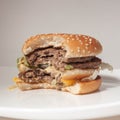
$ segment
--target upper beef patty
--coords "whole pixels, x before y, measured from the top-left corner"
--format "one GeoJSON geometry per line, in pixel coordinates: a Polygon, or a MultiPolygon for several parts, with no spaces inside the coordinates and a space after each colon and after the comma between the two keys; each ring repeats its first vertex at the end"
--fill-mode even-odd
{"type": "Polygon", "coordinates": [[[49,63],[53,60],[55,59],[53,58],[59,57],[63,58],[64,54],[65,56],[65,51],[59,48],[55,48],[49,47],[50,48],[38,49],[36,50],[30,54],[26,56],[28,63],[32,66],[36,66],[37,68],[40,64],[44,64],[49,63]]]}
{"type": "Polygon", "coordinates": [[[39,49],[36,50],[30,54],[26,56],[28,63],[32,66],[38,67],[43,69],[47,67],[48,65],[52,65],[55,66],[56,69],[63,71],[66,69],[66,65],[70,65],[73,67],[71,68],[84,69],[94,69],[98,68],[101,63],[101,59],[98,58],[94,56],[87,57],[71,58],[66,59],[64,58],[66,51],[60,48],[56,48],[50,47],[49,48],[39,49]]]}

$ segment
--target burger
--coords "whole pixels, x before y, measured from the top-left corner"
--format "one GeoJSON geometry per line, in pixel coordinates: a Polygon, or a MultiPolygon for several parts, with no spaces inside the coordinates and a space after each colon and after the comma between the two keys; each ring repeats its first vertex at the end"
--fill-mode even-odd
{"type": "Polygon", "coordinates": [[[85,94],[90,93],[96,91],[100,88],[101,84],[101,79],[100,75],[98,75],[101,68],[102,62],[100,58],[96,57],[96,56],[102,52],[102,46],[99,41],[92,37],[86,35],[76,34],[56,34],[52,33],[54,34],[40,34],[32,37],[27,40],[24,44],[22,49],[23,55],[23,57],[17,59],[17,64],[19,71],[18,77],[15,77],[14,80],[16,84],[22,91],[36,89],[55,89],[57,90],[69,92],[73,94],[85,94]]]}

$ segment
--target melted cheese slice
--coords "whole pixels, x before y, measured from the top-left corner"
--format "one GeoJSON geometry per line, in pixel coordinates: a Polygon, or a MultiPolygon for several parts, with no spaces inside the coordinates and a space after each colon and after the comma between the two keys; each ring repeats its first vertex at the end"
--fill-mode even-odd
{"type": "Polygon", "coordinates": [[[13,80],[15,82],[21,82],[21,79],[17,77],[14,77],[13,80]]]}
{"type": "Polygon", "coordinates": [[[65,86],[71,86],[75,84],[76,82],[76,80],[67,80],[63,79],[61,80],[65,86]]]}

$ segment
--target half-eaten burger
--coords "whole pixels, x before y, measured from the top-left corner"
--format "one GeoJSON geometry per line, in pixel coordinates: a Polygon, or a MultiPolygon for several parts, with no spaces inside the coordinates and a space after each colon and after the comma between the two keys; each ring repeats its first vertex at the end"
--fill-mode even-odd
{"type": "Polygon", "coordinates": [[[102,63],[100,58],[99,58],[95,56],[102,52],[102,46],[99,41],[92,37],[84,35],[76,34],[41,34],[30,38],[25,42],[22,49],[24,56],[18,59],[17,62],[18,67],[19,71],[18,77],[14,78],[14,80],[19,88],[24,91],[24,90],[41,89],[56,89],[62,91],[66,91],[75,94],[84,94],[93,92],[99,89],[99,88],[101,84],[101,78],[98,74],[102,63]]]}

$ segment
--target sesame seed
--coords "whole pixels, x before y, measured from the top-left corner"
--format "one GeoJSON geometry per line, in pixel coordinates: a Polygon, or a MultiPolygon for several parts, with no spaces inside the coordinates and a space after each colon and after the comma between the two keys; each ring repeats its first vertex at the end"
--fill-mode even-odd
{"type": "Polygon", "coordinates": [[[32,81],[30,78],[29,80],[30,84],[32,81]]]}
{"type": "Polygon", "coordinates": [[[89,38],[90,43],[92,40],[92,38],[89,38]]]}
{"type": "Polygon", "coordinates": [[[88,49],[88,46],[84,47],[87,49],[88,49]]]}
{"type": "Polygon", "coordinates": [[[90,45],[92,42],[93,41],[89,41],[90,45]]]}
{"type": "Polygon", "coordinates": [[[85,53],[85,50],[83,48],[82,52],[85,53]]]}
{"type": "Polygon", "coordinates": [[[71,38],[67,37],[67,41],[68,40],[71,38]]]}
{"type": "Polygon", "coordinates": [[[69,43],[69,39],[67,39],[67,43],[69,43]]]}
{"type": "Polygon", "coordinates": [[[79,40],[79,36],[77,35],[75,35],[75,37],[78,41],[79,40]]]}
{"type": "Polygon", "coordinates": [[[73,37],[72,40],[75,40],[73,37]]]}
{"type": "Polygon", "coordinates": [[[89,38],[89,44],[92,44],[92,38],[89,38]]]}
{"type": "Polygon", "coordinates": [[[94,47],[95,50],[98,48],[94,47]]]}
{"type": "Polygon", "coordinates": [[[90,51],[87,52],[90,53],[90,51]]]}
{"type": "Polygon", "coordinates": [[[77,47],[77,51],[80,52],[80,47],[77,47]]]}
{"type": "Polygon", "coordinates": [[[92,44],[92,42],[89,42],[89,44],[92,44]]]}
{"type": "Polygon", "coordinates": [[[87,39],[87,36],[83,35],[83,38],[87,39]]]}
{"type": "Polygon", "coordinates": [[[89,46],[89,44],[87,43],[84,45],[89,46]]]}

